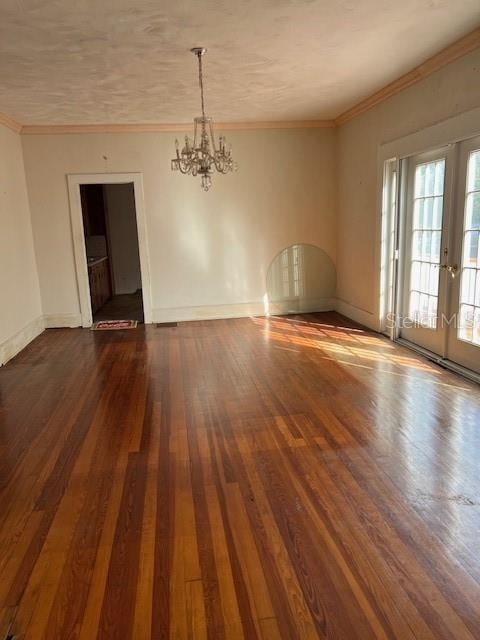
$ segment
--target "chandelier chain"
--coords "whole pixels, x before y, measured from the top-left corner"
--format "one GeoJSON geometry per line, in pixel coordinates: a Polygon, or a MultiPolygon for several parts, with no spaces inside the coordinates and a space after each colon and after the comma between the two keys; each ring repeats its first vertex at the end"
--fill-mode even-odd
{"type": "Polygon", "coordinates": [[[203,53],[199,52],[197,53],[199,68],[199,83],[201,95],[201,100],[202,116],[205,120],[205,111],[204,96],[203,75],[202,58],[202,54],[203,53]]]}

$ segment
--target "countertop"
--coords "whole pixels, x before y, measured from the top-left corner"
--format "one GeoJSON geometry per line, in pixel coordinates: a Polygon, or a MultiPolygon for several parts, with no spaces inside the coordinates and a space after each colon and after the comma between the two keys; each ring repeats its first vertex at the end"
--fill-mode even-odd
{"type": "Polygon", "coordinates": [[[94,266],[102,262],[107,260],[107,256],[99,256],[101,257],[97,257],[87,258],[87,265],[89,268],[94,266]]]}

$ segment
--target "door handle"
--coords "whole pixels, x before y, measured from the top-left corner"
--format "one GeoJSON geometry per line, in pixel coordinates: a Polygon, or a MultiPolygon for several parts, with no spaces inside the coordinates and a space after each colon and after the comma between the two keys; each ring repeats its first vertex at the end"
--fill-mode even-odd
{"type": "Polygon", "coordinates": [[[456,264],[451,265],[447,264],[441,264],[439,268],[445,270],[450,274],[452,278],[455,278],[456,274],[458,270],[458,265],[456,264]]]}

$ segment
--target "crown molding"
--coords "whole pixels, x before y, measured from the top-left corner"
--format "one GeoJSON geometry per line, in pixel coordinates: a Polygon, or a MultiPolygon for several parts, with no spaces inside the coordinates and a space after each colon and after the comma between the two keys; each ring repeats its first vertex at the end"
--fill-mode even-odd
{"type": "Polygon", "coordinates": [[[39,135],[62,134],[121,133],[145,133],[164,132],[168,131],[173,132],[181,132],[190,129],[190,125],[186,124],[140,124],[142,123],[135,124],[59,124],[23,125],[21,128],[22,135],[39,135]]]}
{"type": "Polygon", "coordinates": [[[20,133],[22,129],[22,125],[18,122],[12,118],[6,115],[7,114],[0,113],[0,125],[3,125],[9,128],[15,132],[20,133]]]}
{"type": "MultiPolygon", "coordinates": [[[[69,134],[114,133],[145,133],[168,132],[184,132],[193,128],[193,123],[148,124],[75,124],[67,125],[21,125],[21,134],[26,135],[69,134]]],[[[231,122],[215,123],[215,129],[220,130],[280,129],[319,128],[332,128],[336,126],[333,120],[316,120],[314,121],[283,121],[231,122]]]]}
{"type": "Polygon", "coordinates": [[[449,64],[480,47],[480,26],[474,30],[431,57],[424,62],[373,94],[358,103],[340,115],[335,120],[335,125],[340,126],[369,110],[382,102],[408,88],[413,85],[449,64]]]}

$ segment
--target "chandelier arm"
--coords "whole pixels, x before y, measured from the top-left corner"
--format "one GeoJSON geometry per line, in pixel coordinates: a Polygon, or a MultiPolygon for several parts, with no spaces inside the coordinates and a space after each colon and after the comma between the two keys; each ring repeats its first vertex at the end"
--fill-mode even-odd
{"type": "Polygon", "coordinates": [[[213,128],[213,123],[211,119],[210,119],[208,124],[209,128],[210,137],[212,145],[213,150],[213,154],[215,154],[217,151],[214,135],[213,128]]]}
{"type": "Polygon", "coordinates": [[[180,172],[184,175],[188,173],[188,167],[186,163],[182,158],[179,152],[178,147],[176,151],[176,152],[178,164],[178,168],[180,172]]]}
{"type": "Polygon", "coordinates": [[[224,164],[223,163],[215,162],[215,166],[218,173],[225,174],[226,174],[229,172],[229,168],[224,164]]]}

